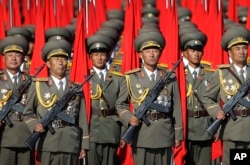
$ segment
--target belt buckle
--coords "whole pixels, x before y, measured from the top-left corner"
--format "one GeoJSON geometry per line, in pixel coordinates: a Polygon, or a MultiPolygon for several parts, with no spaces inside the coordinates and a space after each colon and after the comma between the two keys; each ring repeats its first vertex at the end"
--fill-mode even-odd
{"type": "Polygon", "coordinates": [[[105,109],[101,109],[100,112],[100,117],[106,117],[107,115],[107,110],[105,109]]]}
{"type": "Polygon", "coordinates": [[[240,116],[243,117],[247,117],[247,109],[243,108],[245,109],[240,110],[240,116]]]}
{"type": "Polygon", "coordinates": [[[150,112],[151,120],[154,121],[158,120],[158,114],[157,116],[158,112],[155,111],[157,110],[152,110],[154,111],[150,112]]]}
{"type": "Polygon", "coordinates": [[[62,122],[61,120],[54,120],[52,123],[52,127],[55,129],[57,129],[63,127],[62,122]]]}
{"type": "Polygon", "coordinates": [[[194,113],[193,117],[195,118],[199,118],[200,116],[199,110],[194,110],[193,109],[194,113]]]}

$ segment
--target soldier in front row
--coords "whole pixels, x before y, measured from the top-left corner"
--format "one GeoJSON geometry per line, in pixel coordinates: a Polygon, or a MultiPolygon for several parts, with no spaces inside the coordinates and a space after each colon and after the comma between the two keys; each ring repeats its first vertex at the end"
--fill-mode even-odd
{"type": "Polygon", "coordinates": [[[86,149],[89,149],[89,138],[87,118],[85,107],[85,103],[81,89],[71,100],[70,100],[60,116],[58,116],[53,120],[51,125],[55,132],[53,135],[52,133],[40,123],[41,119],[52,109],[58,99],[62,98],[66,93],[77,85],[70,81],[66,77],[67,61],[71,52],[71,44],[64,40],[51,40],[45,44],[42,50],[42,59],[46,63],[49,70],[49,78],[45,81],[39,81],[40,79],[33,82],[28,93],[28,99],[29,101],[24,111],[25,116],[24,120],[31,133],[35,131],[42,133],[38,142],[37,141],[36,149],[38,152],[38,161],[40,161],[41,165],[52,165],[56,164],[65,165],[76,165],[78,161],[86,156],[86,149]],[[75,123],[69,122],[69,118],[75,120],[75,123]]]}
{"type": "MultiPolygon", "coordinates": [[[[146,116],[150,123],[149,127],[143,122],[139,125],[137,130],[134,134],[131,143],[133,156],[135,164],[140,165],[170,165],[172,156],[172,147],[179,147],[183,138],[182,116],[180,96],[178,84],[175,75],[172,74],[169,80],[165,83],[155,101],[156,106],[159,104],[167,108],[164,108],[165,112],[157,108],[153,109],[153,108],[148,109],[146,116]]],[[[122,97],[128,97],[131,101],[135,110],[134,112],[143,101],[158,80],[168,72],[157,67],[158,62],[165,45],[165,40],[161,33],[156,31],[152,32],[140,33],[135,40],[135,47],[143,62],[142,67],[127,72],[125,76],[126,81],[121,88],[122,94],[120,98],[118,98],[117,104],[117,108],[123,110],[129,110],[129,106],[125,107],[123,102],[119,99],[125,99],[122,97]]],[[[126,111],[119,113],[119,116],[124,123],[124,124],[128,125],[131,114],[126,111]]]]}
{"type": "MultiPolygon", "coordinates": [[[[21,164],[19,165],[28,164],[26,165],[33,164],[31,161],[31,153],[28,147],[24,145],[24,141],[30,136],[30,132],[23,121],[23,115],[21,111],[27,102],[27,90],[22,94],[18,104],[21,110],[15,109],[11,109],[7,116],[10,120],[13,125],[9,126],[4,120],[0,122],[0,165],[14,165],[21,164]]],[[[9,36],[0,41],[0,53],[3,54],[3,58],[5,65],[6,69],[0,72],[0,89],[1,87],[0,96],[0,114],[4,113],[3,112],[3,106],[9,101],[11,101],[11,98],[16,89],[20,86],[20,84],[26,81],[29,77],[28,75],[20,71],[20,67],[24,61],[24,57],[28,50],[28,44],[27,40],[21,37],[13,36],[9,36]]]]}
{"type": "MultiPolygon", "coordinates": [[[[226,116],[219,102],[217,102],[217,97],[219,96],[221,100],[225,103],[234,95],[236,94],[239,88],[246,80],[250,78],[250,68],[247,64],[248,50],[248,45],[250,40],[250,36],[249,32],[245,27],[241,26],[233,26],[229,28],[224,32],[221,43],[223,49],[228,52],[229,57],[232,59],[232,63],[228,64],[220,65],[214,74],[211,81],[210,86],[204,95],[203,101],[206,109],[211,116],[215,119],[223,120],[220,131],[220,137],[223,141],[223,165],[230,165],[230,160],[229,155],[230,149],[250,149],[250,132],[249,128],[250,122],[250,112],[249,108],[245,105],[237,104],[232,111],[237,118],[234,122],[230,117],[226,116]]],[[[250,94],[248,89],[244,98],[248,103],[250,94]]]]}

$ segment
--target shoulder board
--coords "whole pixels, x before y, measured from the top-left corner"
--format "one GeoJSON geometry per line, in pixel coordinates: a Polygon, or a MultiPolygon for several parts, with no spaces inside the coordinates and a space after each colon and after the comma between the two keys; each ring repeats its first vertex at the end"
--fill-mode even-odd
{"type": "Polygon", "coordinates": [[[159,63],[161,64],[157,64],[157,66],[158,68],[167,70],[168,69],[168,65],[167,64],[159,63]]]}
{"type": "Polygon", "coordinates": [[[125,74],[130,74],[141,71],[141,68],[138,68],[125,72],[125,74]]]}
{"type": "Polygon", "coordinates": [[[115,71],[109,71],[109,73],[114,75],[121,76],[122,78],[123,74],[122,73],[115,71]]]}
{"type": "Polygon", "coordinates": [[[208,68],[204,68],[205,71],[214,72],[215,70],[216,69],[208,68]]]}
{"type": "Polygon", "coordinates": [[[201,60],[201,64],[205,64],[206,65],[211,66],[211,62],[207,61],[201,60]]]}
{"type": "Polygon", "coordinates": [[[40,82],[44,81],[44,82],[49,80],[49,78],[32,78],[33,81],[42,81],[40,82]]]}
{"type": "Polygon", "coordinates": [[[220,69],[229,68],[231,67],[230,64],[220,64],[222,65],[218,65],[219,70],[220,69]]]}

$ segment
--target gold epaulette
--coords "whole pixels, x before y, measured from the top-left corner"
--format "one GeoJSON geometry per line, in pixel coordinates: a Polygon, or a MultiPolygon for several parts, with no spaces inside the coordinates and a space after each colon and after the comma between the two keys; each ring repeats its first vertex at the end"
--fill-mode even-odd
{"type": "Polygon", "coordinates": [[[167,64],[159,63],[161,64],[157,64],[157,68],[158,66],[161,70],[162,69],[168,70],[168,65],[167,64]]]}
{"type": "Polygon", "coordinates": [[[229,68],[231,67],[230,64],[220,64],[222,65],[218,65],[219,70],[220,69],[229,68]]]}
{"type": "Polygon", "coordinates": [[[109,73],[115,75],[123,77],[123,74],[121,72],[113,71],[110,70],[109,73]]]}
{"type": "Polygon", "coordinates": [[[201,64],[208,65],[206,66],[211,66],[211,62],[203,60],[201,60],[201,64]]]}
{"type": "Polygon", "coordinates": [[[137,68],[132,70],[131,70],[124,73],[125,74],[130,74],[141,71],[141,68],[137,68]]]}
{"type": "Polygon", "coordinates": [[[204,68],[205,71],[214,72],[215,70],[216,69],[208,68],[204,68]]]}
{"type": "Polygon", "coordinates": [[[48,78],[32,78],[33,81],[48,81],[50,79],[48,78]]]}

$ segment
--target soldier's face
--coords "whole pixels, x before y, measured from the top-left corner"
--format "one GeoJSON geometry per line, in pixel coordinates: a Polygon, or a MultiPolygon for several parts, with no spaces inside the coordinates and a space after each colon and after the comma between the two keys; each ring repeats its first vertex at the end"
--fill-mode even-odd
{"type": "Polygon", "coordinates": [[[22,64],[24,60],[24,55],[18,52],[14,52],[13,50],[13,52],[9,52],[5,53],[4,58],[5,65],[8,70],[12,70],[17,72],[19,71],[22,64]]]}
{"type": "Polygon", "coordinates": [[[106,67],[106,63],[108,59],[108,56],[106,52],[94,52],[92,53],[91,53],[90,57],[92,61],[93,65],[94,66],[99,69],[104,69],[106,67]]]}
{"type": "Polygon", "coordinates": [[[141,57],[143,62],[144,62],[144,66],[148,69],[151,70],[152,67],[153,71],[156,67],[160,57],[161,53],[161,51],[157,48],[148,48],[150,49],[145,49],[141,51],[140,56],[141,57]]]}
{"type": "Polygon", "coordinates": [[[201,61],[203,55],[203,51],[199,50],[192,49],[188,48],[189,49],[185,49],[187,50],[183,52],[185,53],[183,53],[186,58],[188,59],[189,65],[195,68],[200,65],[200,61],[201,61]]]}
{"type": "Polygon", "coordinates": [[[66,75],[67,65],[68,60],[67,59],[65,56],[52,56],[52,58],[51,56],[47,62],[47,65],[50,71],[50,74],[54,76],[59,79],[63,78],[66,75]]]}
{"type": "Polygon", "coordinates": [[[234,64],[239,65],[245,65],[247,60],[248,54],[248,45],[244,44],[239,44],[241,45],[235,45],[231,47],[228,51],[229,55],[231,58],[234,64]]]}

